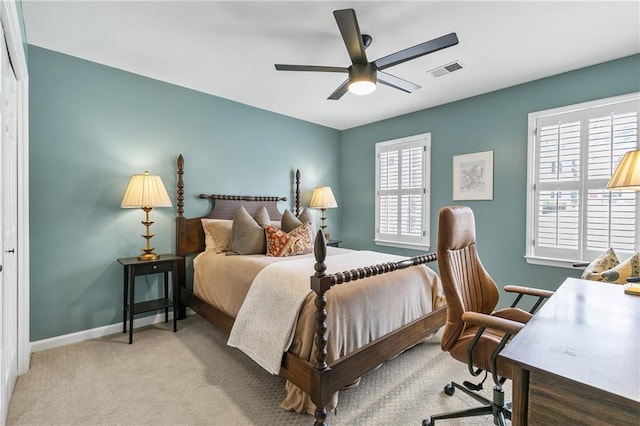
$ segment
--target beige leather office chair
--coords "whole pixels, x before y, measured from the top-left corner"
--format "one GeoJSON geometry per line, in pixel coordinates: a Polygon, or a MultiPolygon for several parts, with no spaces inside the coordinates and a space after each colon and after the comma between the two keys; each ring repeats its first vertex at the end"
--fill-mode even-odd
{"type": "Polygon", "coordinates": [[[496,359],[499,353],[511,337],[521,329],[544,300],[552,295],[551,291],[515,286],[505,286],[504,291],[519,293],[511,307],[494,311],[498,302],[499,292],[495,283],[484,268],[477,254],[474,212],[468,207],[443,207],[439,214],[437,234],[437,250],[438,266],[447,303],[447,317],[441,343],[442,350],[449,352],[452,357],[467,364],[471,375],[476,376],[485,373],[481,383],[475,384],[465,381],[463,385],[453,382],[445,386],[444,392],[451,397],[457,388],[482,403],[481,407],[432,416],[422,422],[423,426],[433,426],[436,420],[492,414],[496,425],[505,425],[505,419],[511,419],[510,403],[505,403],[502,386],[507,378],[512,377],[511,366],[496,359]],[[475,392],[481,389],[489,372],[494,380],[493,402],[475,392]],[[515,307],[524,294],[539,297],[529,312],[515,307]]]}

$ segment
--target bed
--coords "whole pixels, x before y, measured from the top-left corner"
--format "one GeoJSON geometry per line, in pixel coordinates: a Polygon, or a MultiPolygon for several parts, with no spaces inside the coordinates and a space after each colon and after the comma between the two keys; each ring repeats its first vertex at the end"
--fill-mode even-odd
{"type": "MultiPolygon", "coordinates": [[[[252,254],[232,256],[206,249],[203,221],[230,222],[241,208],[251,216],[266,211],[272,223],[285,219],[277,207],[277,202],[286,201],[286,197],[220,195],[199,194],[196,198],[214,203],[211,211],[203,217],[184,218],[184,157],[180,155],[177,162],[177,176],[176,253],[185,259],[179,264],[178,274],[180,286],[178,317],[184,319],[187,306],[229,336],[229,344],[239,348],[265,369],[286,379],[286,397],[281,406],[286,409],[313,414],[316,426],[326,424],[327,411],[335,407],[339,391],[358,382],[360,377],[434,333],[445,324],[446,310],[438,276],[424,264],[437,260],[434,253],[407,258],[373,252],[363,252],[327,247],[321,231],[312,240],[312,253],[280,258],[252,254]],[[232,275],[213,278],[209,271],[222,269],[232,275]]],[[[295,217],[300,216],[300,172],[296,171],[295,184],[295,217]]]]}

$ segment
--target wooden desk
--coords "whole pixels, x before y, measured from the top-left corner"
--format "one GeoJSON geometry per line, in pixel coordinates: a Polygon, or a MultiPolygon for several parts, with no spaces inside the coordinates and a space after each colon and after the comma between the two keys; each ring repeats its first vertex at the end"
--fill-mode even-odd
{"type": "Polygon", "coordinates": [[[512,425],[638,425],[640,417],[640,297],[624,294],[623,286],[568,278],[526,326],[518,333],[501,353],[500,357],[514,365],[513,378],[513,406],[512,425]]]}

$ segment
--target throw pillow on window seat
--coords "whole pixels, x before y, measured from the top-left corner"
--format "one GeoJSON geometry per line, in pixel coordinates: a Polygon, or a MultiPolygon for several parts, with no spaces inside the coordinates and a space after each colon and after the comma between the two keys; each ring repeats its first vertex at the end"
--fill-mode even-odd
{"type": "Polygon", "coordinates": [[[640,251],[626,260],[615,267],[601,273],[602,281],[611,283],[622,284],[627,284],[627,278],[640,276],[640,251]]]}
{"type": "Polygon", "coordinates": [[[607,271],[619,265],[619,261],[613,248],[611,247],[588,265],[582,274],[581,278],[584,279],[598,281],[603,281],[601,274],[605,271],[607,271]]]}

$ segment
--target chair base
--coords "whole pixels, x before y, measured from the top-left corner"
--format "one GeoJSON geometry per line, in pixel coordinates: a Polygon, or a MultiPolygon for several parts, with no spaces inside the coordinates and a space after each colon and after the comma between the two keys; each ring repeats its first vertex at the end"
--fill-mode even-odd
{"type": "Polygon", "coordinates": [[[482,406],[459,411],[440,414],[432,416],[428,419],[423,420],[422,426],[434,426],[437,419],[438,420],[488,415],[493,415],[495,425],[502,426],[506,426],[506,419],[511,420],[511,402],[504,402],[504,391],[501,386],[493,386],[493,401],[490,400],[454,382],[452,382],[445,387],[445,393],[450,396],[454,393],[455,389],[459,389],[479,402],[483,404],[482,406]]]}

